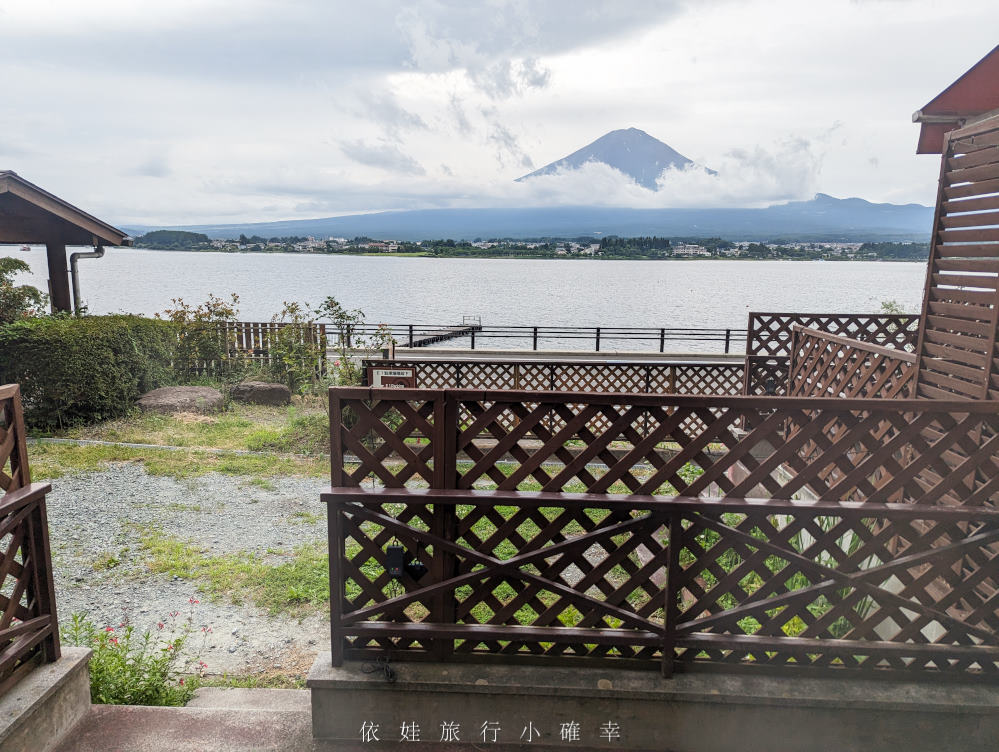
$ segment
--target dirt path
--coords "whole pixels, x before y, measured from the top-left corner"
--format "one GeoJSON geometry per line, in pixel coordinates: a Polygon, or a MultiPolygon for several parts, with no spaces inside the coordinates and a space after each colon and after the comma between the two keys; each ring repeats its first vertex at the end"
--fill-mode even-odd
{"type": "Polygon", "coordinates": [[[163,540],[185,542],[209,557],[247,552],[272,565],[291,560],[298,546],[312,542],[326,544],[326,509],[318,499],[324,480],[311,478],[279,478],[254,485],[249,479],[212,474],[185,481],[148,475],[139,464],[119,464],[98,472],[67,476],[54,480],[48,510],[60,622],[67,625],[73,612],[85,612],[98,627],[117,626],[127,620],[139,630],[165,634],[188,623],[192,632],[184,652],[191,658],[198,654],[211,674],[238,674],[276,670],[304,672],[317,652],[328,649],[329,624],[327,615],[312,608],[297,616],[281,613],[274,615],[246,600],[237,588],[229,595],[209,596],[199,590],[199,580],[150,571],[148,539],[151,530],[163,540]]]}

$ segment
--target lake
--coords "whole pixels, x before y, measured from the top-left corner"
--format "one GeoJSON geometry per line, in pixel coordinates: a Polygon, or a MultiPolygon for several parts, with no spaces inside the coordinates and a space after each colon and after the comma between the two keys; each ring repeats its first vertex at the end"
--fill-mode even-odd
{"type": "MultiPolygon", "coordinates": [[[[91,313],[128,312],[150,315],[164,310],[176,296],[192,304],[204,301],[209,293],[221,296],[234,292],[240,296],[240,319],[265,321],[281,310],[283,300],[319,304],[327,295],[337,298],[345,307],[363,309],[368,323],[458,323],[464,315],[481,315],[483,325],[549,325],[744,328],[748,311],[879,312],[881,301],[893,299],[908,313],[920,310],[926,263],[698,260],[675,261],[447,259],[326,255],[175,252],[110,248],[104,258],[80,260],[81,292],[91,313]]],[[[7,246],[0,253],[27,260],[34,272],[19,279],[46,290],[44,248],[35,246],[29,253],[7,246]]]]}

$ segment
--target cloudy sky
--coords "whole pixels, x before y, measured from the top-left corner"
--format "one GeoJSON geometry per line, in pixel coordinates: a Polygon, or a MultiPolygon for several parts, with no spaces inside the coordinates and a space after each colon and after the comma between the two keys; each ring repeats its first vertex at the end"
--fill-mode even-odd
{"type": "Polygon", "coordinates": [[[915,153],[917,129],[910,115],[998,43],[999,7],[994,0],[947,4],[934,0],[615,0],[431,0],[346,2],[339,0],[158,0],[0,0],[0,169],[9,169],[113,223],[169,224],[307,218],[385,209],[597,203],[632,206],[752,205],[806,198],[818,191],[879,201],[933,203],[938,161],[915,153]],[[611,170],[592,166],[581,173],[514,184],[513,179],[575,150],[611,129],[637,126],[720,174],[716,179],[700,172],[669,176],[658,193],[642,189],[611,170]]]}

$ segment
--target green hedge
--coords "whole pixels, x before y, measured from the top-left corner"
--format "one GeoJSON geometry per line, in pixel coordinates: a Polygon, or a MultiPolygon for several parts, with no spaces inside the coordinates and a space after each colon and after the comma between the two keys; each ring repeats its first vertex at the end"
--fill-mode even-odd
{"type": "Polygon", "coordinates": [[[74,318],[34,318],[0,327],[0,383],[20,383],[26,420],[33,427],[45,429],[118,417],[129,411],[140,394],[173,381],[171,361],[176,343],[175,326],[169,322],[125,315],[74,318]]]}

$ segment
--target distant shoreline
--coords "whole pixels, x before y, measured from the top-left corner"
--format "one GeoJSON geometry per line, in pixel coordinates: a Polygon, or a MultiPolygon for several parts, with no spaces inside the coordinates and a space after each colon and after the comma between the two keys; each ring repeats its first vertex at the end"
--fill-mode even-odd
{"type": "Polygon", "coordinates": [[[423,258],[443,260],[463,259],[470,260],[490,259],[513,260],[588,261],[641,261],[664,262],[709,261],[731,261],[750,262],[754,261],[833,262],[844,262],[925,263],[927,259],[895,258],[858,258],[844,257],[822,258],[804,258],[788,257],[758,258],[742,256],[730,256],[656,257],[621,255],[590,255],[490,254],[486,253],[443,255],[426,252],[350,252],[322,253],[288,250],[226,250],[211,248],[186,249],[133,246],[133,250],[148,251],[197,253],[213,253],[229,255],[279,255],[332,257],[343,256],[377,258],[423,258]]]}

